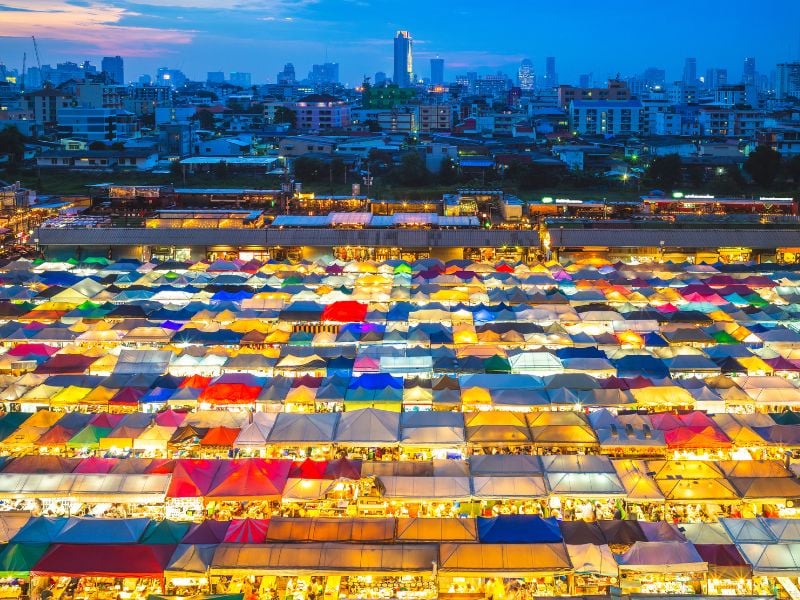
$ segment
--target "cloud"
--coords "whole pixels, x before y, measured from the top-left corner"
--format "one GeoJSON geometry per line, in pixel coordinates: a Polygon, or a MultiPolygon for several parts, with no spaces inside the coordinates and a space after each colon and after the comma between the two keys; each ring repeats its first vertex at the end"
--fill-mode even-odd
{"type": "Polygon", "coordinates": [[[0,21],[0,37],[24,37],[34,35],[41,39],[49,39],[72,43],[98,53],[124,54],[133,57],[149,57],[161,55],[174,46],[190,44],[194,37],[194,32],[173,29],[127,26],[121,23],[125,17],[139,15],[121,7],[93,2],[54,0],[43,0],[37,8],[38,12],[32,13],[19,1],[4,6],[8,9],[0,21]]]}

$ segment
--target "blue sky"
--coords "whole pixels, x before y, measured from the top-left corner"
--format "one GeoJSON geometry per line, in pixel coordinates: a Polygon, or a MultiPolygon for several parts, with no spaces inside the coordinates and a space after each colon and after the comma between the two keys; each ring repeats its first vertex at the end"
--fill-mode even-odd
{"type": "Polygon", "coordinates": [[[129,80],[162,66],[182,69],[192,78],[204,79],[207,70],[252,71],[254,82],[273,81],[285,62],[293,62],[299,77],[304,77],[313,62],[338,61],[343,82],[354,84],[380,70],[391,74],[392,39],[397,29],[409,29],[415,40],[415,71],[424,77],[429,75],[428,59],[436,55],[445,59],[448,79],[468,70],[513,72],[521,59],[532,58],[538,75],[544,70],[544,56],[555,56],[561,82],[575,83],[580,73],[593,72],[596,82],[618,73],[631,76],[652,65],[666,68],[669,79],[679,79],[685,56],[697,56],[699,76],[709,67],[728,67],[730,80],[738,81],[744,56],[756,56],[758,71],[766,73],[778,62],[800,56],[800,2],[796,0],[729,0],[723,4],[706,0],[672,0],[657,2],[630,0],[574,0],[570,1],[512,0],[503,3],[468,0],[225,0],[0,0],[0,61],[19,68],[23,52],[28,52],[28,65],[34,64],[30,35],[37,35],[43,64],[88,58],[97,64],[102,55],[119,54],[126,59],[126,76],[129,80]]]}

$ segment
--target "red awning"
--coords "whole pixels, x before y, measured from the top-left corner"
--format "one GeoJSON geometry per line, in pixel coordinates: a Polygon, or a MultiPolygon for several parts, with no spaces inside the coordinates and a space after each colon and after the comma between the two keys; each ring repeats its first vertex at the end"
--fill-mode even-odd
{"type": "Polygon", "coordinates": [[[241,383],[219,383],[210,385],[203,390],[198,398],[202,401],[214,404],[250,404],[254,402],[261,391],[261,387],[248,385],[241,383]]]}
{"type": "Polygon", "coordinates": [[[40,576],[84,577],[142,577],[161,578],[166,567],[175,549],[175,545],[123,545],[115,544],[91,545],[55,544],[46,552],[31,571],[31,575],[40,576]]]}
{"type": "Polygon", "coordinates": [[[96,361],[98,357],[87,356],[79,354],[58,354],[53,356],[35,369],[34,373],[51,375],[62,374],[84,374],[90,365],[96,361]]]}
{"type": "Polygon", "coordinates": [[[326,470],[328,465],[328,461],[315,461],[310,459],[306,459],[302,461],[293,461],[291,469],[288,475],[292,478],[313,479],[324,479],[326,470]]]}
{"type": "Polygon", "coordinates": [[[254,458],[234,461],[225,461],[222,466],[215,475],[210,491],[205,495],[209,498],[238,500],[255,499],[280,499],[288,477],[291,461],[254,458]]]}
{"type": "Polygon", "coordinates": [[[232,447],[241,430],[238,428],[220,427],[211,428],[200,441],[200,446],[217,446],[232,447]]]}
{"type": "Polygon", "coordinates": [[[220,469],[221,461],[210,459],[181,459],[176,462],[169,488],[166,496],[172,498],[197,497],[205,496],[211,488],[215,476],[220,469]]]}
{"type": "Polygon", "coordinates": [[[256,519],[249,518],[238,520],[232,520],[225,535],[224,542],[231,543],[255,543],[260,544],[266,542],[267,531],[269,523],[269,519],[256,519]]]}
{"type": "Polygon", "coordinates": [[[367,305],[356,301],[337,301],[326,306],[322,312],[321,321],[354,322],[362,322],[366,319],[367,305]]]}

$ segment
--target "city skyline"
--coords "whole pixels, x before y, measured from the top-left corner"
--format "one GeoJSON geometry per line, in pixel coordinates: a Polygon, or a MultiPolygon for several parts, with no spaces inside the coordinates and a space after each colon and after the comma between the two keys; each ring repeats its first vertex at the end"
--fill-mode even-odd
{"type": "Polygon", "coordinates": [[[570,27],[563,27],[564,11],[544,3],[516,8],[514,20],[500,11],[484,13],[476,1],[466,0],[455,10],[447,6],[425,6],[425,11],[413,9],[419,2],[411,0],[403,15],[425,14],[425,18],[392,14],[388,0],[368,2],[363,0],[241,1],[219,9],[211,0],[6,0],[0,4],[0,60],[13,69],[21,67],[23,53],[28,52],[28,66],[33,66],[30,36],[36,34],[43,64],[90,59],[98,65],[102,56],[123,56],[129,81],[163,66],[183,70],[191,79],[204,80],[208,71],[250,71],[254,83],[272,82],[282,65],[292,61],[303,74],[315,63],[339,62],[342,82],[353,86],[377,71],[392,73],[393,40],[398,30],[408,30],[414,38],[415,75],[427,78],[429,58],[444,58],[447,79],[470,70],[488,74],[500,70],[513,77],[522,59],[531,59],[536,72],[544,73],[545,56],[555,56],[561,83],[577,83],[580,74],[591,72],[599,82],[618,72],[627,77],[651,67],[665,68],[668,82],[681,79],[685,57],[696,57],[698,76],[711,68],[727,68],[730,82],[741,79],[745,57],[755,57],[757,70],[767,74],[778,63],[797,58],[799,37],[791,24],[800,20],[800,6],[768,1],[764,9],[741,20],[739,14],[750,6],[741,0],[721,15],[710,6],[676,2],[667,16],[654,11],[633,11],[631,3],[618,0],[599,6],[584,2],[570,17],[570,27]],[[691,10],[696,22],[714,22],[716,27],[700,36],[683,37],[682,5],[691,10]],[[613,14],[615,30],[635,32],[630,36],[619,36],[608,28],[590,39],[586,32],[613,14]],[[773,43],[765,46],[752,32],[769,30],[773,43]],[[481,36],[464,35],[479,22],[481,36]],[[540,25],[531,32],[531,21],[540,25]]]}

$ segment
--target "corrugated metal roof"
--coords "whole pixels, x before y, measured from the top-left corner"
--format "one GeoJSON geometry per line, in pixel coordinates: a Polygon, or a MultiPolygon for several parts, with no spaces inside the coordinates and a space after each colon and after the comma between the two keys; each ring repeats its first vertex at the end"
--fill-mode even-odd
{"type": "Polygon", "coordinates": [[[43,228],[36,231],[37,242],[44,246],[80,246],[182,245],[189,246],[231,245],[254,246],[302,246],[323,247],[341,245],[355,245],[397,247],[474,247],[539,246],[538,232],[530,230],[501,230],[467,229],[458,230],[418,229],[306,229],[192,228],[149,229],[141,228],[109,228],[55,229],[43,228]]]}
{"type": "Polygon", "coordinates": [[[605,246],[610,247],[657,247],[661,245],[668,247],[698,248],[735,247],[739,246],[770,249],[779,247],[800,245],[800,230],[782,229],[761,230],[757,229],[656,229],[610,228],[604,229],[594,227],[586,229],[572,228],[550,228],[551,246],[561,247],[605,246]]]}

